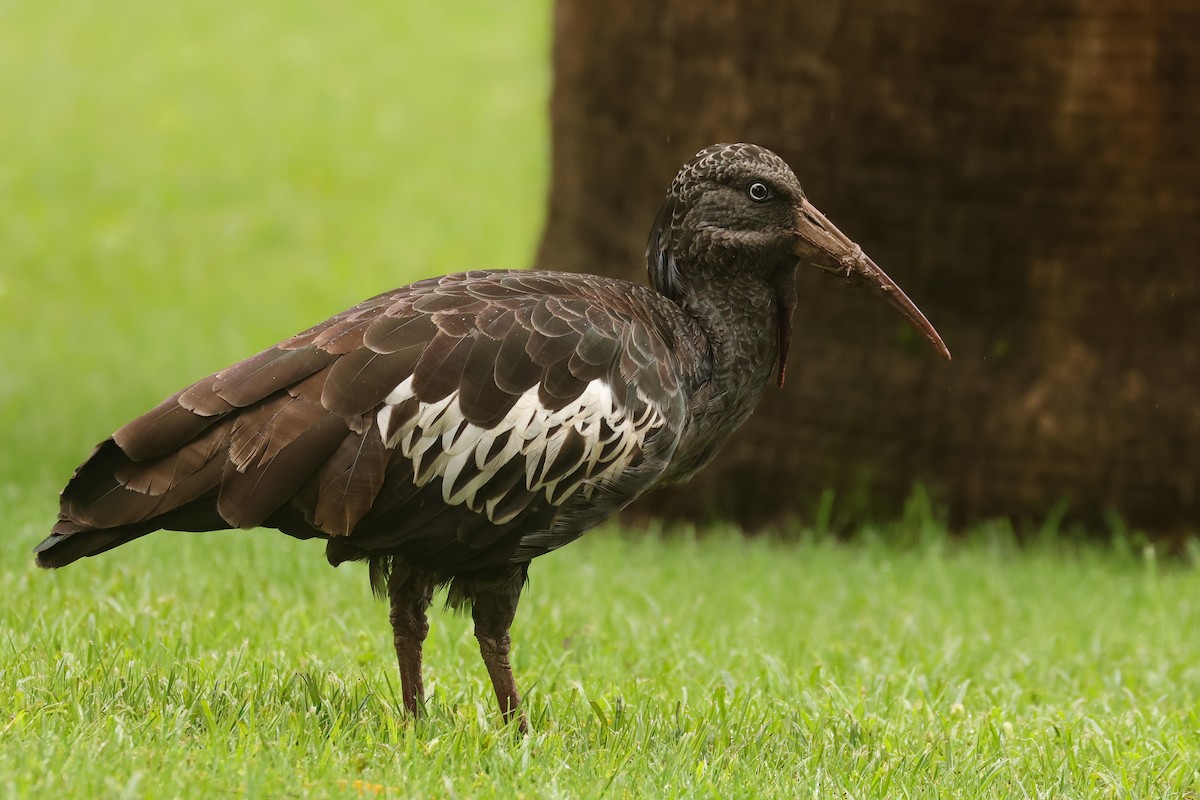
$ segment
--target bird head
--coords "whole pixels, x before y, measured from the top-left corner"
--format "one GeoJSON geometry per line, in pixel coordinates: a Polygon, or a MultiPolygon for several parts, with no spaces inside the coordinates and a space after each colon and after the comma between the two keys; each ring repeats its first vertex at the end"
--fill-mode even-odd
{"type": "Polygon", "coordinates": [[[807,265],[841,276],[851,284],[868,289],[901,313],[948,361],[951,354],[932,325],[906,295],[853,241],[836,228],[806,197],[792,169],[775,153],[753,144],[717,144],[700,151],[676,176],[648,240],[647,255],[650,282],[657,290],[680,301],[701,276],[689,274],[693,270],[705,273],[752,270],[781,290],[781,309],[787,313],[781,331],[781,382],[794,299],[793,279],[798,266],[807,265]]]}

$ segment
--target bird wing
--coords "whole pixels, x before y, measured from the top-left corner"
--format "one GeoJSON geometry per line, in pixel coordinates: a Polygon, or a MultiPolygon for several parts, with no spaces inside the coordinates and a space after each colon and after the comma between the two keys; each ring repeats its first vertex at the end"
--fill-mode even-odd
{"type": "Polygon", "coordinates": [[[177,393],[119,430],[79,469],[62,494],[60,520],[52,538],[123,526],[192,530],[269,525],[298,536],[346,537],[367,550],[395,548],[409,538],[423,537],[430,553],[447,537],[476,548],[536,518],[543,528],[567,500],[628,494],[628,501],[661,471],[678,436],[685,409],[668,326],[656,322],[651,293],[634,285],[564,273],[479,271],[428,280],[376,297],[177,393]]]}

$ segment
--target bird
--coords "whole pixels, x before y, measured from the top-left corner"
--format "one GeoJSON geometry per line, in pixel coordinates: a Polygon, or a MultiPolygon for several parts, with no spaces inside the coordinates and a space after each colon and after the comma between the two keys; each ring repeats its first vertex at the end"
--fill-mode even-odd
{"type": "Polygon", "coordinates": [[[325,539],[328,563],[366,562],[372,590],[387,601],[405,711],[417,717],[425,710],[421,655],[434,593],[444,587],[448,607],[469,613],[504,722],[529,730],[510,662],[510,630],[532,559],[568,544],[656,486],[685,481],[704,467],[753,411],[768,384],[783,385],[797,300],[796,271],[809,265],[871,290],[900,312],[947,361],[951,353],[926,317],[887,275],[809,201],[788,163],[764,146],[734,142],[704,148],[678,171],[650,231],[646,251],[648,285],[588,274],[538,270],[471,271],[427,279],[378,295],[179,391],[100,442],[62,490],[57,523],[35,550],[37,565],[56,569],[155,532],[271,528],[298,539],[325,539]]]}

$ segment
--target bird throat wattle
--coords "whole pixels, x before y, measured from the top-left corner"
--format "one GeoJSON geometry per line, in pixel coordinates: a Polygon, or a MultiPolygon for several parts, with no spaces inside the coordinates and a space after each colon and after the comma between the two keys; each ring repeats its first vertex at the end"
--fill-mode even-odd
{"type": "Polygon", "coordinates": [[[776,288],[776,298],[779,317],[778,322],[778,365],[777,386],[782,387],[785,381],[786,364],[790,347],[794,313],[797,303],[795,288],[795,275],[793,271],[791,279],[776,288]]]}

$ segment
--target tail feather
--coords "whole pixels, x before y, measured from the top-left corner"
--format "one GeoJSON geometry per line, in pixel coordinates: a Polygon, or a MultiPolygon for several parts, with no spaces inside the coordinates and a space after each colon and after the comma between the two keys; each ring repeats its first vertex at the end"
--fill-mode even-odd
{"type": "Polygon", "coordinates": [[[233,527],[221,517],[216,508],[216,491],[214,490],[185,506],[145,521],[105,528],[94,528],[60,516],[50,535],[34,548],[37,565],[44,568],[60,568],[81,558],[97,555],[161,529],[181,531],[207,531],[228,529],[233,527]]]}
{"type": "Polygon", "coordinates": [[[64,522],[60,522],[51,534],[34,548],[37,566],[44,568],[60,568],[81,558],[96,555],[126,543],[156,530],[158,526],[148,523],[105,529],[91,529],[59,531],[64,522]]]}
{"type": "Polygon", "coordinates": [[[189,530],[217,530],[231,527],[215,510],[224,451],[230,425],[224,420],[208,426],[197,438],[168,453],[147,461],[135,461],[111,438],[101,443],[76,471],[60,496],[59,518],[48,537],[34,548],[39,567],[60,568],[81,558],[96,555],[160,529],[189,530]]]}
{"type": "MultiPolygon", "coordinates": [[[[223,484],[263,486],[263,473],[277,463],[273,453],[256,461],[250,477],[225,467],[230,460],[231,440],[240,417],[250,415],[243,438],[254,439],[264,399],[272,396],[290,412],[267,420],[275,426],[264,432],[274,434],[277,427],[287,428],[285,436],[262,436],[273,440],[275,450],[285,449],[290,441],[303,438],[311,412],[297,423],[297,408],[287,408],[287,387],[327,365],[333,356],[313,348],[300,353],[273,348],[202,380],[171,396],[103,441],[76,471],[60,496],[59,520],[48,537],[34,549],[39,566],[60,567],[86,556],[93,556],[160,529],[200,531],[227,529],[234,526],[218,512],[218,503],[223,484]]],[[[287,500],[289,484],[267,499],[255,494],[255,500],[269,511],[287,500]]],[[[302,468],[292,468],[293,482],[304,479],[302,468]]],[[[233,522],[246,522],[244,513],[233,522]]]]}
{"type": "MultiPolygon", "coordinates": [[[[350,336],[335,348],[332,338],[319,347],[299,341],[288,347],[275,347],[193,384],[126,425],[102,443],[76,471],[60,496],[59,520],[48,537],[35,548],[38,565],[57,568],[83,557],[95,555],[160,529],[194,531],[273,526],[297,538],[347,534],[368,514],[382,485],[389,454],[376,432],[369,434],[371,418],[355,405],[353,418],[328,410],[321,401],[337,356],[362,345],[362,338],[350,336]]],[[[378,354],[372,353],[359,371],[345,379],[356,382],[378,354]]],[[[377,378],[371,385],[395,385],[399,380],[377,378]]],[[[325,326],[316,331],[328,333],[333,327],[325,326]]]]}
{"type": "Polygon", "coordinates": [[[200,437],[161,457],[148,461],[133,461],[111,437],[100,445],[77,471],[61,494],[60,513],[61,518],[95,529],[120,527],[149,521],[190,503],[219,484],[232,420],[224,420],[210,428],[200,437]]]}

